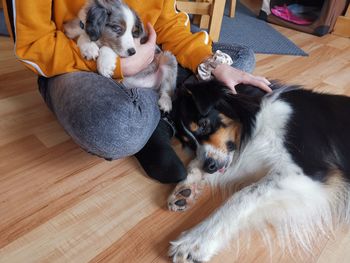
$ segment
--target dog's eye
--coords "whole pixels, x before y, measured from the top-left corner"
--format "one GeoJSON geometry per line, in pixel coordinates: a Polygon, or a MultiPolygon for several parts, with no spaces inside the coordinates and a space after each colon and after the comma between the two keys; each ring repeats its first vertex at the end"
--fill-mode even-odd
{"type": "Polygon", "coordinates": [[[121,26],[117,25],[108,25],[113,31],[119,35],[120,34],[122,34],[123,30],[123,28],[121,26]]]}
{"type": "Polygon", "coordinates": [[[236,144],[232,141],[227,141],[226,144],[227,150],[230,152],[234,151],[236,148],[236,144]]]}
{"type": "Polygon", "coordinates": [[[111,28],[114,29],[112,30],[119,34],[122,32],[122,28],[119,26],[115,26],[111,28]]]}
{"type": "Polygon", "coordinates": [[[134,38],[138,38],[140,35],[140,30],[137,28],[136,28],[132,31],[132,35],[134,38]]]}

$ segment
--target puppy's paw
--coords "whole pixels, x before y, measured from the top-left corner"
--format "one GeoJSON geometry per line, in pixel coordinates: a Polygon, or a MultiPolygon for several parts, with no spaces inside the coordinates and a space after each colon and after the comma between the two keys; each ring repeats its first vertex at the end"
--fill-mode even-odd
{"type": "Polygon", "coordinates": [[[81,53],[84,58],[88,60],[95,60],[98,58],[99,54],[99,48],[95,42],[86,42],[88,43],[83,43],[79,46],[80,50],[81,53]]]}
{"type": "Polygon", "coordinates": [[[101,47],[99,51],[99,56],[97,60],[97,69],[100,75],[110,78],[113,76],[115,68],[116,68],[116,60],[117,56],[114,52],[114,51],[107,47],[101,47]]]}
{"type": "Polygon", "coordinates": [[[114,64],[108,64],[98,63],[97,69],[98,69],[99,74],[100,74],[105,77],[110,78],[113,76],[114,72],[116,66],[114,62],[114,64]]]}
{"type": "Polygon", "coordinates": [[[202,190],[204,186],[198,183],[192,183],[190,184],[185,182],[183,183],[179,183],[175,188],[171,195],[169,196],[168,201],[168,209],[172,211],[184,211],[191,207],[195,202],[199,194],[202,190]]]}
{"type": "Polygon", "coordinates": [[[159,107],[162,111],[166,112],[170,112],[172,108],[172,101],[170,96],[164,94],[159,98],[158,103],[159,107]]]}
{"type": "Polygon", "coordinates": [[[180,238],[175,241],[170,242],[171,245],[169,251],[169,255],[174,263],[191,263],[206,262],[210,260],[215,253],[216,247],[216,242],[215,238],[210,238],[204,234],[204,235],[199,232],[195,230],[191,230],[188,232],[186,232],[181,235],[180,238]]]}

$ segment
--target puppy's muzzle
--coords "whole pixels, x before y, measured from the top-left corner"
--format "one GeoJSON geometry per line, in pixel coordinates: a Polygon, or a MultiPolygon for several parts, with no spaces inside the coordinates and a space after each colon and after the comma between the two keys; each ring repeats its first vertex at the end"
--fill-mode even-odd
{"type": "Polygon", "coordinates": [[[128,56],[133,56],[136,52],[137,51],[133,48],[130,48],[127,50],[128,56]]]}

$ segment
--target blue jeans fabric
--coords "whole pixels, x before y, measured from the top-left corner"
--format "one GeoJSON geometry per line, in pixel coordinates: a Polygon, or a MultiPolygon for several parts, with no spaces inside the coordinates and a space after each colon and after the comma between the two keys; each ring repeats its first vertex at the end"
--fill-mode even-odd
{"type": "MultiPolygon", "coordinates": [[[[160,112],[157,104],[158,96],[157,92],[151,89],[126,89],[119,83],[92,72],[73,72],[49,78],[40,77],[38,82],[40,91],[49,108],[53,111],[61,125],[77,144],[88,152],[107,159],[117,159],[132,155],[138,152],[146,143],[154,131],[160,119],[160,112]]],[[[213,50],[220,50],[230,55],[234,62],[232,66],[251,73],[255,65],[254,53],[249,48],[231,44],[213,44],[213,50]]],[[[195,81],[195,77],[192,72],[179,66],[178,77],[178,84],[189,81],[195,81]]]]}

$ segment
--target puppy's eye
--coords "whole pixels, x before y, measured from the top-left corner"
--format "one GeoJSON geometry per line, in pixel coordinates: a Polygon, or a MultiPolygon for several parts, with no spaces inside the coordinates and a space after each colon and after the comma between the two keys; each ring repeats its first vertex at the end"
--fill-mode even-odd
{"type": "Polygon", "coordinates": [[[119,34],[122,32],[122,28],[119,26],[115,26],[111,28],[113,29],[112,30],[119,34]]]}
{"type": "Polygon", "coordinates": [[[121,26],[117,25],[106,25],[108,26],[116,33],[119,35],[120,34],[122,34],[123,30],[123,28],[121,26]]]}
{"type": "Polygon", "coordinates": [[[140,30],[138,28],[134,28],[134,30],[132,31],[132,35],[135,39],[136,38],[140,37],[140,30]]]}

